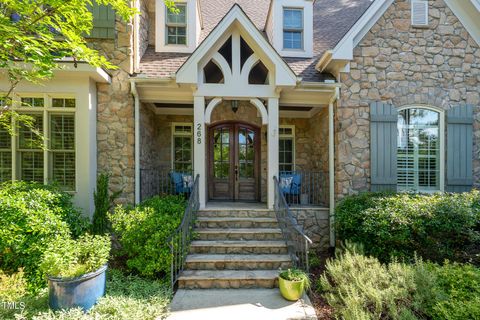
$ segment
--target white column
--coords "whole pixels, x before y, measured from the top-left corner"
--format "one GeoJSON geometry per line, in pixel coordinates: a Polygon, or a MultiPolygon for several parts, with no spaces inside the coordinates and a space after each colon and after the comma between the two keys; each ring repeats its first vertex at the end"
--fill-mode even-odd
{"type": "Polygon", "coordinates": [[[201,209],[205,208],[206,202],[206,142],[205,117],[205,98],[202,96],[195,96],[194,99],[194,174],[195,176],[199,175],[199,200],[201,209]]]}
{"type": "Polygon", "coordinates": [[[268,198],[267,200],[268,208],[272,209],[274,205],[274,183],[273,178],[275,175],[278,179],[279,163],[279,135],[278,131],[279,123],[279,98],[269,98],[268,102],[268,169],[267,185],[268,187],[268,198]]]}
{"type": "Polygon", "coordinates": [[[335,247],[335,231],[334,227],[335,223],[335,182],[334,180],[335,176],[334,153],[334,101],[333,98],[329,105],[328,121],[329,123],[329,212],[330,220],[329,218],[330,240],[330,247],[335,247]]]}

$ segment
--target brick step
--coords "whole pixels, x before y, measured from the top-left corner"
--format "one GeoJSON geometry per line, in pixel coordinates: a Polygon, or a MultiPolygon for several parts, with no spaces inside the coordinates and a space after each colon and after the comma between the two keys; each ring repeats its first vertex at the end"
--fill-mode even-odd
{"type": "Polygon", "coordinates": [[[198,212],[198,217],[233,217],[244,218],[249,217],[253,218],[264,217],[275,218],[275,213],[273,210],[265,209],[237,209],[227,210],[217,209],[219,210],[213,209],[205,209],[198,212]]]}
{"type": "Polygon", "coordinates": [[[203,229],[196,229],[195,231],[198,236],[197,240],[282,240],[283,236],[281,230],[276,228],[233,228],[229,229],[221,228],[207,228],[203,229]]]}
{"type": "Polygon", "coordinates": [[[239,240],[236,241],[232,240],[219,240],[209,241],[200,240],[196,241],[193,241],[190,246],[190,253],[195,254],[195,253],[200,254],[287,254],[287,248],[284,241],[261,241],[249,240],[245,241],[239,240]]]}
{"type": "Polygon", "coordinates": [[[248,217],[244,218],[230,217],[198,217],[196,224],[197,228],[278,228],[278,223],[276,218],[270,218],[266,217],[260,218],[254,218],[248,217]]]}
{"type": "Polygon", "coordinates": [[[279,272],[276,270],[214,270],[187,270],[182,272],[182,273],[178,280],[179,288],[196,289],[221,288],[273,288],[277,286],[278,281],[277,277],[279,272]]]}
{"type": "Polygon", "coordinates": [[[271,270],[286,269],[291,267],[292,263],[289,255],[263,254],[246,255],[238,254],[228,254],[224,255],[220,254],[192,254],[187,256],[186,261],[186,269],[189,270],[271,270]]]}

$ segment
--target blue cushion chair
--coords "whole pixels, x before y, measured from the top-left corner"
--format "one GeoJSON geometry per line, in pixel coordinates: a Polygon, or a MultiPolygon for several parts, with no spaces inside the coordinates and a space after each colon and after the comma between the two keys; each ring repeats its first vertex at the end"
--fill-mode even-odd
{"type": "Polygon", "coordinates": [[[286,195],[299,196],[301,191],[301,176],[300,174],[290,173],[282,173],[284,174],[280,174],[280,181],[282,192],[286,195]],[[281,181],[285,182],[287,181],[291,183],[283,183],[283,186],[281,181]]]}
{"type": "Polygon", "coordinates": [[[192,186],[187,183],[186,182],[184,178],[185,177],[192,176],[189,174],[173,171],[171,172],[170,173],[170,177],[172,182],[174,186],[174,190],[175,194],[187,194],[191,193],[192,189],[192,186]]]}

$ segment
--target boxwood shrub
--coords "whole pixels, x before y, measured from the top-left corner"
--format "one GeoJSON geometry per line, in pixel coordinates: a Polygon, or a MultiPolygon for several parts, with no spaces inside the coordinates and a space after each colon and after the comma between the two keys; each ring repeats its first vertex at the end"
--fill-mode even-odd
{"type": "Polygon", "coordinates": [[[48,245],[58,237],[80,236],[89,226],[88,220],[82,217],[72,204],[70,195],[51,186],[45,186],[33,183],[19,182],[10,182],[0,185],[0,269],[9,275],[23,268],[28,284],[29,291],[36,291],[46,285],[44,274],[39,269],[39,263],[42,255],[48,245]]]}
{"type": "Polygon", "coordinates": [[[375,256],[383,262],[390,261],[392,257],[409,260],[413,259],[415,253],[426,259],[442,263],[446,258],[452,261],[480,263],[479,249],[480,245],[480,194],[477,190],[469,193],[457,194],[436,194],[426,195],[402,193],[398,194],[378,193],[368,193],[347,197],[336,207],[336,228],[339,239],[364,244],[366,254],[375,256]]]}
{"type": "Polygon", "coordinates": [[[129,270],[137,273],[143,276],[152,277],[161,276],[170,272],[170,250],[168,246],[167,239],[171,234],[180,224],[185,208],[186,203],[184,198],[179,196],[168,196],[162,197],[156,196],[145,201],[134,208],[129,208],[121,206],[117,206],[113,213],[109,213],[109,217],[114,233],[121,245],[121,250],[116,253],[126,258],[126,265],[129,270]]]}

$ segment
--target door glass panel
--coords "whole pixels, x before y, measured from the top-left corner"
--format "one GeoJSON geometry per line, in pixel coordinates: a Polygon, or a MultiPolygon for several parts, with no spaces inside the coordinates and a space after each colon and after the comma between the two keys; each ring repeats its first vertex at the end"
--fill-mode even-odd
{"type": "Polygon", "coordinates": [[[214,177],[217,178],[228,178],[230,169],[230,128],[222,128],[214,130],[214,157],[213,161],[214,177]]]}
{"type": "Polygon", "coordinates": [[[240,178],[254,178],[254,162],[255,158],[254,149],[254,131],[244,128],[240,128],[239,131],[239,174],[240,178]]]}

